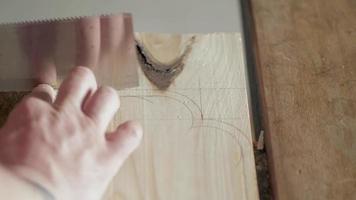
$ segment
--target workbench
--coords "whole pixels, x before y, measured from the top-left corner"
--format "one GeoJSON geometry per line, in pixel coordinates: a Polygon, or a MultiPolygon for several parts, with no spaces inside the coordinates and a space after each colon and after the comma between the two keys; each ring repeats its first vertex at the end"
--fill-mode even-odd
{"type": "Polygon", "coordinates": [[[272,186],[275,199],[356,199],[356,1],[350,0],[274,0],[270,1],[258,0],[251,0],[255,31],[254,50],[254,55],[256,62],[263,121],[266,137],[268,155],[272,180],[272,186]]]}

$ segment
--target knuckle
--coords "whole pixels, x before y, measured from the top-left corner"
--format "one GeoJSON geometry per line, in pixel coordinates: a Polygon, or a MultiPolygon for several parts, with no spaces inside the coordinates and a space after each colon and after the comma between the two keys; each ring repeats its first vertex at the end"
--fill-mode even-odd
{"type": "Polygon", "coordinates": [[[126,123],[122,124],[122,125],[121,129],[128,133],[130,133],[130,135],[135,137],[140,138],[142,137],[142,130],[141,126],[138,122],[132,121],[127,121],[126,123]]]}
{"type": "Polygon", "coordinates": [[[114,104],[115,105],[119,106],[120,104],[119,96],[118,95],[116,91],[116,90],[111,87],[105,86],[101,86],[103,87],[100,87],[98,91],[100,92],[100,96],[101,95],[108,98],[112,100],[114,104]]]}
{"type": "Polygon", "coordinates": [[[109,94],[116,95],[116,91],[111,87],[107,86],[101,86],[100,89],[101,91],[106,93],[109,94]]]}
{"type": "Polygon", "coordinates": [[[119,96],[116,91],[116,90],[110,87],[105,86],[101,86],[96,92],[96,95],[97,101],[105,102],[106,103],[105,107],[110,106],[111,108],[116,110],[117,109],[120,107],[120,101],[119,96]]]}
{"type": "Polygon", "coordinates": [[[93,71],[87,67],[79,66],[74,68],[73,67],[72,74],[74,76],[79,77],[87,79],[94,79],[95,81],[95,77],[93,71]]]}
{"type": "Polygon", "coordinates": [[[24,114],[31,114],[35,111],[38,106],[38,100],[34,98],[29,96],[30,97],[25,97],[25,99],[19,104],[18,109],[24,114]]]}

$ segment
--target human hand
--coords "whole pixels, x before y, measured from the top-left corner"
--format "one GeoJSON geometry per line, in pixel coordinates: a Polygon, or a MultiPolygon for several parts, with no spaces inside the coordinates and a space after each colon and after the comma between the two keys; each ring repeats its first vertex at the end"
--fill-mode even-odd
{"type": "Polygon", "coordinates": [[[120,125],[115,131],[105,134],[109,122],[119,107],[119,100],[116,92],[108,87],[97,87],[94,75],[87,67],[76,67],[60,87],[56,99],[53,90],[49,85],[41,85],[36,88],[15,107],[4,126],[0,130],[0,164],[16,175],[32,183],[39,185],[47,190],[57,199],[76,199],[95,200],[100,199],[110,181],[125,160],[139,144],[142,134],[140,125],[133,122],[127,122],[120,125]]]}

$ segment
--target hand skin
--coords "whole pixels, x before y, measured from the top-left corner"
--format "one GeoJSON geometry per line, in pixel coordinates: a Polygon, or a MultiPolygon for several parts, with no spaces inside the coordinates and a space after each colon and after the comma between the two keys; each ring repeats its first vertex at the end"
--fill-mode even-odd
{"type": "MultiPolygon", "coordinates": [[[[107,87],[97,88],[95,78],[90,69],[83,67],[76,67],[62,84],[55,99],[53,89],[47,85],[39,85],[15,107],[4,126],[0,130],[0,170],[0,177],[12,175],[18,181],[22,181],[23,187],[36,188],[33,183],[48,191],[56,199],[74,200],[75,199],[96,200],[100,199],[109,183],[122,164],[139,144],[142,136],[142,130],[139,124],[130,121],[119,125],[115,131],[106,134],[107,126],[119,107],[119,99],[114,89],[107,87]],[[4,169],[8,173],[3,174],[4,169]]],[[[0,191],[0,196],[7,192],[3,187],[0,191]]],[[[15,194],[11,199],[18,199],[15,194]]]]}

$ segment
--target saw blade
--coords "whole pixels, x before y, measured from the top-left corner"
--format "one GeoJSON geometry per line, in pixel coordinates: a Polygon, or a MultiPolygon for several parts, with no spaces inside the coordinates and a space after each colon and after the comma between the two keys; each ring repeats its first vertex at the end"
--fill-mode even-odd
{"type": "Polygon", "coordinates": [[[20,91],[29,90],[39,83],[47,83],[57,87],[70,70],[76,66],[85,66],[92,69],[97,79],[99,85],[108,85],[118,89],[136,86],[138,85],[138,76],[137,71],[139,63],[136,56],[134,34],[132,23],[132,18],[130,14],[117,14],[115,15],[110,15],[83,17],[73,17],[59,19],[33,20],[0,26],[0,91],[20,91]]]}
{"type": "Polygon", "coordinates": [[[125,12],[132,13],[135,22],[134,27],[137,32],[171,33],[200,33],[223,32],[241,32],[240,5],[238,0],[166,0],[71,0],[32,0],[28,1],[20,0],[1,0],[0,5],[0,23],[9,23],[68,18],[79,16],[87,16],[100,15],[121,12],[125,12]]]}

